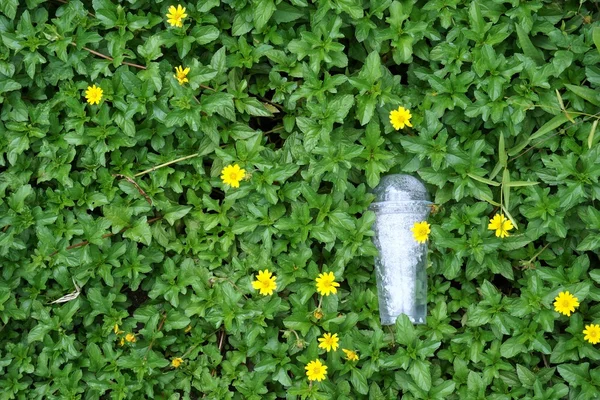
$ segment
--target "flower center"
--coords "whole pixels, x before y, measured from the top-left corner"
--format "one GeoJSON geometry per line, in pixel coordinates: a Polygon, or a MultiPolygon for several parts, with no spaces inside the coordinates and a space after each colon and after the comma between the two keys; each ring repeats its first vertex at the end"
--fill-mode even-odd
{"type": "Polygon", "coordinates": [[[230,175],[230,179],[235,180],[237,180],[238,179],[237,174],[238,173],[232,172],[230,175]]]}
{"type": "Polygon", "coordinates": [[[313,368],[313,374],[316,375],[320,374],[320,367],[316,366],[314,367],[313,368]]]}
{"type": "Polygon", "coordinates": [[[568,299],[564,299],[563,302],[563,307],[568,308],[570,308],[571,304],[570,306],[570,301],[568,299]]]}

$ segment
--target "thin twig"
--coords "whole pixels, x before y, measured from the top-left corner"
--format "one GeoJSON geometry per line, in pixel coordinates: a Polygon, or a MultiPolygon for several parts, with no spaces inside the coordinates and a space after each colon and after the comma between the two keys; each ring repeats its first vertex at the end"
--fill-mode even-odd
{"type": "Polygon", "coordinates": [[[121,174],[113,174],[113,176],[123,178],[125,179],[136,187],[140,194],[145,198],[148,203],[152,206],[152,201],[150,198],[140,186],[131,178],[125,175],[121,174]]]}
{"type": "Polygon", "coordinates": [[[205,85],[200,84],[202,85],[199,85],[201,89],[202,88],[208,90],[215,91],[216,93],[216,89],[213,88],[205,85]]]}
{"type": "MultiPolygon", "coordinates": [[[[115,60],[111,57],[106,55],[99,52],[86,47],[81,48],[95,55],[108,60],[113,61],[115,60]]],[[[140,65],[123,61],[122,60],[121,64],[130,66],[145,70],[148,69],[144,66],[140,65]]],[[[72,45],[77,46],[75,42],[71,42],[72,45]]]]}
{"type": "Polygon", "coordinates": [[[275,128],[273,129],[263,133],[264,135],[279,131],[285,128],[283,127],[285,126],[279,126],[281,127],[275,128]]]}
{"type": "Polygon", "coordinates": [[[544,364],[546,368],[550,368],[550,367],[544,354],[542,352],[542,356],[544,364]]]}
{"type": "Polygon", "coordinates": [[[191,155],[190,155],[173,160],[166,163],[164,163],[141,172],[134,175],[134,177],[142,176],[143,175],[149,173],[166,166],[182,161],[198,156],[201,153],[196,153],[191,155]]]}
{"type": "Polygon", "coordinates": [[[221,335],[219,340],[219,344],[218,345],[219,351],[222,351],[223,343],[225,335],[225,331],[223,328],[221,331],[221,335]]]}
{"type": "Polygon", "coordinates": [[[284,110],[284,108],[283,106],[273,102],[263,97],[259,97],[260,100],[269,104],[270,104],[279,109],[284,110]]]}

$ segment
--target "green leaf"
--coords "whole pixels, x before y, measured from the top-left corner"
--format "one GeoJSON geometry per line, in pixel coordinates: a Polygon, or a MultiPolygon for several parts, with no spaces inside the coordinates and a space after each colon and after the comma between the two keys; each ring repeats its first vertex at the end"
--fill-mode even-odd
{"type": "Polygon", "coordinates": [[[19,4],[19,0],[3,0],[1,1],[0,2],[0,9],[10,20],[14,20],[16,15],[17,8],[19,4]]]}
{"type": "Polygon", "coordinates": [[[445,399],[454,392],[456,384],[453,380],[447,380],[432,388],[429,393],[433,398],[442,400],[445,399]]]}
{"type": "Polygon", "coordinates": [[[501,356],[507,358],[511,358],[525,351],[526,349],[523,343],[520,342],[520,338],[516,337],[510,337],[502,343],[500,350],[501,356]]]}
{"type": "Polygon", "coordinates": [[[212,115],[216,113],[234,122],[236,118],[235,114],[235,110],[233,100],[233,95],[226,93],[218,92],[220,93],[205,94],[201,97],[200,101],[200,105],[203,111],[210,115],[212,115]]]}
{"type": "Polygon", "coordinates": [[[505,183],[505,186],[510,187],[515,187],[532,186],[537,185],[540,183],[539,182],[519,181],[512,181],[505,183]]]}
{"type": "Polygon", "coordinates": [[[267,23],[275,11],[276,7],[273,0],[255,0],[252,5],[253,13],[254,24],[256,29],[260,32],[267,23]]]}
{"type": "Polygon", "coordinates": [[[493,181],[486,178],[481,177],[470,173],[466,174],[473,179],[478,181],[492,186],[496,186],[496,187],[501,185],[499,182],[493,181]]]}
{"type": "Polygon", "coordinates": [[[519,364],[517,364],[516,371],[517,371],[517,375],[521,383],[526,387],[531,388],[534,384],[536,382],[536,378],[535,374],[528,369],[519,364]]]}
{"type": "Polygon", "coordinates": [[[260,102],[255,98],[244,98],[241,102],[243,109],[249,114],[254,116],[267,117],[271,117],[273,114],[266,109],[265,105],[260,102]]]}
{"type": "Polygon", "coordinates": [[[415,329],[412,323],[409,318],[406,314],[400,314],[397,318],[395,325],[396,330],[395,335],[397,342],[405,346],[412,345],[416,338],[416,334],[415,329]]]}
{"type": "Polygon", "coordinates": [[[505,149],[505,141],[503,132],[500,132],[498,150],[499,161],[501,165],[505,168],[507,168],[507,155],[505,149]]]}
{"type": "Polygon", "coordinates": [[[516,28],[518,39],[519,44],[524,54],[532,59],[539,65],[545,64],[545,61],[542,54],[532,43],[528,33],[524,31],[520,24],[518,22],[515,26],[516,28]]]}
{"type": "Polygon", "coordinates": [[[136,221],[132,227],[124,232],[123,236],[137,242],[143,243],[149,246],[152,240],[152,232],[145,216],[136,221]]]}
{"type": "Polygon", "coordinates": [[[579,364],[562,364],[557,367],[559,373],[565,380],[567,382],[574,387],[578,387],[585,383],[589,380],[589,363],[581,363],[579,364]]]}
{"type": "Polygon", "coordinates": [[[600,94],[596,91],[585,87],[572,85],[570,84],[565,84],[565,87],[578,96],[584,99],[590,103],[596,106],[600,106],[600,94]]]}
{"type": "Polygon", "coordinates": [[[170,225],[174,225],[176,221],[181,219],[190,212],[193,207],[191,206],[174,206],[165,211],[163,217],[170,225]]]}
{"type": "Polygon", "coordinates": [[[191,33],[196,40],[197,44],[203,45],[214,42],[218,38],[220,34],[219,30],[215,27],[211,25],[207,26],[198,26],[193,29],[191,33]]]}
{"type": "Polygon", "coordinates": [[[597,27],[594,27],[592,32],[593,40],[598,52],[600,53],[600,27],[596,26],[597,27]]]}
{"type": "Polygon", "coordinates": [[[183,314],[179,312],[171,311],[167,315],[165,322],[165,330],[168,331],[176,329],[184,329],[190,324],[191,320],[183,314]]]}
{"type": "Polygon", "coordinates": [[[588,143],[588,148],[592,149],[593,140],[594,142],[594,137],[598,124],[599,120],[597,118],[592,124],[589,135],[588,136],[587,145],[588,143]]]}
{"type": "Polygon", "coordinates": [[[427,393],[431,388],[432,381],[431,380],[430,365],[428,362],[418,359],[412,361],[408,371],[410,375],[419,387],[427,393]]]}
{"type": "Polygon", "coordinates": [[[358,393],[366,395],[369,391],[367,380],[363,374],[360,370],[356,368],[352,368],[350,380],[353,386],[358,393]]]}
{"type": "Polygon", "coordinates": [[[512,156],[516,155],[532,141],[538,138],[543,136],[549,132],[559,127],[570,120],[565,114],[559,114],[554,117],[550,120],[546,122],[543,126],[534,133],[525,141],[509,150],[508,155],[512,156]]]}

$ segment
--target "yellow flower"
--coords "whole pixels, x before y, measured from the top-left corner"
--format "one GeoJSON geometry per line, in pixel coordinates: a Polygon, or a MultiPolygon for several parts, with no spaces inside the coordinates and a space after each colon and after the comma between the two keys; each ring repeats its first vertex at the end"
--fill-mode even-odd
{"type": "Polygon", "coordinates": [[[99,104],[103,94],[103,90],[99,87],[98,88],[95,84],[92,86],[88,86],[88,87],[85,93],[85,99],[86,97],[88,103],[93,105],[94,104],[99,104]]]}
{"type": "Polygon", "coordinates": [[[169,12],[166,14],[167,20],[172,26],[181,27],[183,26],[183,19],[188,16],[185,14],[186,8],[178,4],[177,8],[170,6],[168,10],[169,12]]]}
{"type": "Polygon", "coordinates": [[[347,360],[352,361],[358,361],[359,359],[359,358],[358,354],[354,351],[346,349],[342,349],[342,350],[346,355],[347,360]]]}
{"type": "Polygon", "coordinates": [[[178,357],[174,358],[173,357],[171,364],[174,368],[178,368],[183,362],[183,359],[178,357]]]}
{"type": "Polygon", "coordinates": [[[253,289],[259,290],[261,295],[271,295],[276,288],[276,282],[275,284],[276,278],[273,274],[266,269],[259,272],[256,280],[252,282],[253,289]]]}
{"type": "Polygon", "coordinates": [[[327,371],[327,366],[323,365],[320,360],[317,359],[308,363],[305,368],[306,370],[306,374],[309,380],[313,381],[314,380],[321,381],[325,379],[327,371]]]}
{"type": "Polygon", "coordinates": [[[425,221],[421,221],[423,222],[416,222],[411,229],[412,233],[413,231],[413,236],[416,241],[420,243],[425,243],[428,239],[428,237],[430,233],[430,225],[425,221]]]}
{"type": "Polygon", "coordinates": [[[332,335],[329,333],[325,333],[322,338],[318,338],[319,343],[320,342],[318,347],[324,349],[328,352],[332,350],[336,351],[339,346],[338,341],[339,343],[339,339],[338,334],[334,334],[332,335]]]}
{"type": "Polygon", "coordinates": [[[239,182],[244,178],[246,171],[240,168],[238,164],[233,165],[229,165],[224,168],[221,173],[222,173],[221,178],[224,183],[236,188],[240,187],[239,186],[239,182]]]}
{"type": "Polygon", "coordinates": [[[404,128],[405,126],[412,127],[410,120],[412,116],[409,110],[405,109],[406,108],[400,106],[397,110],[392,110],[389,115],[390,121],[394,129],[398,130],[404,128]]]}
{"type": "Polygon", "coordinates": [[[185,328],[184,332],[187,333],[191,331],[192,327],[193,326],[189,325],[185,328]]]}
{"type": "Polygon", "coordinates": [[[502,238],[510,236],[509,235],[508,231],[514,228],[510,220],[506,218],[503,214],[496,214],[490,222],[488,226],[488,230],[496,230],[495,235],[502,238]]]}
{"type": "Polygon", "coordinates": [[[556,311],[565,315],[569,316],[575,311],[575,307],[578,307],[579,305],[578,299],[571,294],[567,291],[565,292],[560,292],[555,299],[554,306],[556,311]]]}
{"type": "Polygon", "coordinates": [[[326,296],[332,293],[334,294],[338,293],[336,287],[340,287],[339,283],[335,282],[335,278],[334,273],[330,272],[328,273],[321,273],[316,279],[316,288],[319,294],[326,296]]]}
{"type": "Polygon", "coordinates": [[[123,346],[125,342],[125,338],[123,337],[121,337],[119,343],[120,346],[123,346]]]}
{"type": "Polygon", "coordinates": [[[114,327],[114,333],[118,335],[124,333],[121,329],[120,331],[118,324],[115,324],[114,327]]]}
{"type": "Polygon", "coordinates": [[[591,325],[586,325],[584,332],[583,330],[584,336],[585,334],[584,339],[588,341],[593,344],[596,344],[600,342],[600,325],[594,324],[589,324],[591,325]]]}
{"type": "Polygon", "coordinates": [[[137,339],[133,333],[127,333],[125,337],[126,342],[135,343],[137,339]]]}
{"type": "Polygon", "coordinates": [[[187,80],[187,75],[190,71],[190,67],[186,67],[184,70],[182,66],[180,66],[175,68],[176,74],[174,74],[174,76],[178,81],[180,85],[182,85],[187,82],[189,82],[188,78],[187,80]]]}

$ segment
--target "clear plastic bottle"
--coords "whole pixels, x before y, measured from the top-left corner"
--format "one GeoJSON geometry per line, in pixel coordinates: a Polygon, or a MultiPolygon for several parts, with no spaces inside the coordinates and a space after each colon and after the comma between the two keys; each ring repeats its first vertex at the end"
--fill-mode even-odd
{"type": "Polygon", "coordinates": [[[431,202],[425,187],[418,179],[409,175],[398,174],[384,176],[373,192],[376,198],[369,208],[376,213],[376,220],[373,229],[375,233],[374,243],[380,254],[375,260],[375,265],[381,321],[382,325],[393,325],[400,314],[406,314],[414,324],[425,324],[427,309],[427,277],[426,273],[427,255],[427,244],[420,244],[414,238],[411,229],[416,222],[425,221],[429,215],[431,202]]]}

